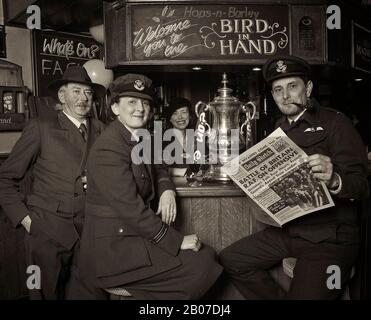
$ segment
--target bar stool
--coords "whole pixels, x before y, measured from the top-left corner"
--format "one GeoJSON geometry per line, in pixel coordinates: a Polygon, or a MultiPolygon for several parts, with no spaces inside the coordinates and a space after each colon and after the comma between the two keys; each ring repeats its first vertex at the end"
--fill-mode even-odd
{"type": "Polygon", "coordinates": [[[128,292],[125,288],[119,287],[113,287],[115,288],[111,288],[103,289],[110,294],[110,300],[127,300],[133,297],[130,292],[128,292]]]}
{"type": "MultiPolygon", "coordinates": [[[[296,258],[292,257],[288,257],[282,260],[282,267],[285,274],[291,279],[293,279],[294,275],[294,270],[297,260],[296,258]]],[[[350,300],[350,293],[349,284],[347,284],[345,289],[340,299],[343,300],[350,300]]],[[[355,274],[355,268],[353,265],[351,272],[349,280],[353,278],[355,274]]]]}

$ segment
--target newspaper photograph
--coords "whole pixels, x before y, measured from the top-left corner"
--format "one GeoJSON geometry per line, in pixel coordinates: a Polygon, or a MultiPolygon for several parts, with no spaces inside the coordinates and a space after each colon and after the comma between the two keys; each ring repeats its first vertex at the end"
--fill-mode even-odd
{"type": "Polygon", "coordinates": [[[300,148],[284,133],[282,129],[278,128],[270,135],[260,142],[226,164],[222,168],[241,189],[269,216],[268,220],[257,218],[262,222],[277,225],[281,226],[290,221],[307,214],[333,206],[334,204],[330,194],[325,184],[313,178],[313,175],[307,165],[306,160],[307,156],[305,152],[300,148]]]}

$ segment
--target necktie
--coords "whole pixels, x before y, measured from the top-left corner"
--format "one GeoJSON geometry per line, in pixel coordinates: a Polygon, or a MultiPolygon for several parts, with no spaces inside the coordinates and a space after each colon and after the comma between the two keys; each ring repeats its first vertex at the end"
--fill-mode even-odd
{"type": "Polygon", "coordinates": [[[79,129],[80,132],[85,142],[87,141],[87,128],[84,123],[81,123],[79,129]]]}

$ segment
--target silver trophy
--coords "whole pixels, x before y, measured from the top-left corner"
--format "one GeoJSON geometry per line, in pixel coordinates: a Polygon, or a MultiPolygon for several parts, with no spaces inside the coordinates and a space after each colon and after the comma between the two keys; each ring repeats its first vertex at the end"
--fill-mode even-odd
{"type": "Polygon", "coordinates": [[[242,103],[238,98],[231,95],[232,89],[227,87],[228,82],[226,73],[223,73],[222,83],[222,87],[218,89],[218,94],[212,102],[206,103],[199,101],[194,108],[199,121],[196,130],[196,137],[208,138],[208,159],[209,167],[205,174],[204,180],[227,182],[231,181],[227,174],[220,171],[221,167],[245,150],[247,145],[251,145],[252,139],[251,122],[255,115],[256,111],[256,105],[252,102],[242,103]],[[209,125],[206,119],[206,112],[210,110],[212,117],[212,126],[209,125]],[[246,114],[246,121],[240,126],[240,111],[246,114]],[[244,135],[244,127],[246,132],[244,135]]]}

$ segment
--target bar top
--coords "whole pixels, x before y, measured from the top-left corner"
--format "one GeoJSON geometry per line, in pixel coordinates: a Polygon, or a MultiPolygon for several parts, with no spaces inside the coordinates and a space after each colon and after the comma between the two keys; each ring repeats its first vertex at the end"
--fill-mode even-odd
{"type": "Polygon", "coordinates": [[[227,183],[207,182],[203,182],[202,186],[196,187],[191,187],[189,186],[185,177],[171,177],[174,183],[176,188],[177,194],[180,197],[221,197],[225,196],[234,197],[238,197],[245,196],[245,193],[237,186],[232,182],[227,183]]]}

